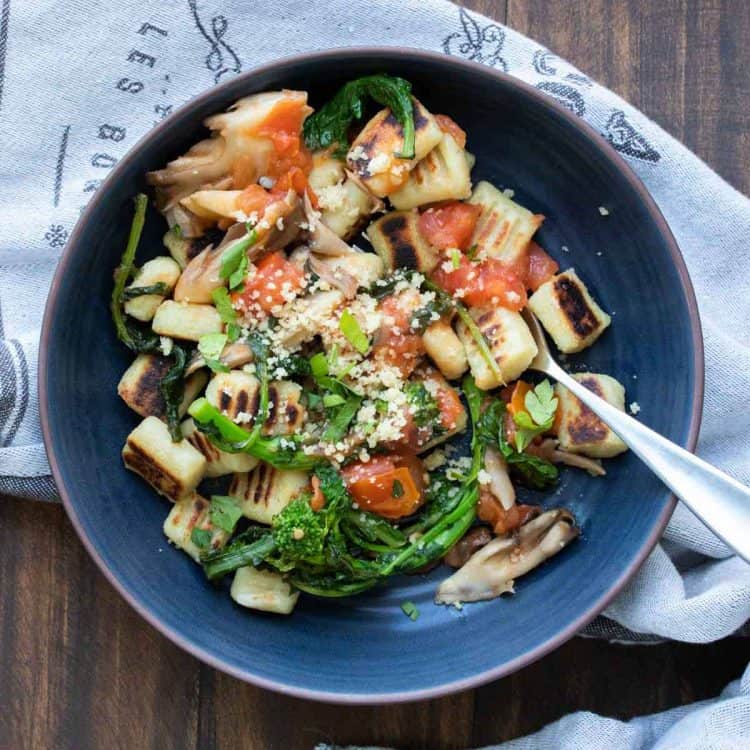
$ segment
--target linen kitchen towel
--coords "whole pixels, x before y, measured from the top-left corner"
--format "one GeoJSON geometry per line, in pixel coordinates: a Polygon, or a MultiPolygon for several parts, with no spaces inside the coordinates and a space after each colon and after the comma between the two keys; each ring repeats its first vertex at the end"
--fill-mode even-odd
{"type": "MultiPolygon", "coordinates": [[[[510,29],[442,0],[299,1],[167,0],[157,3],[34,0],[0,0],[0,182],[3,198],[0,227],[0,492],[52,501],[56,496],[41,441],[35,388],[39,329],[48,287],[58,258],[81,211],[113,166],[149,128],[195,94],[242,71],[281,56],[329,47],[386,44],[437,50],[498,68],[537,87],[595,127],[631,165],[656,199],[680,245],[696,289],[706,343],[706,398],[698,453],[745,483],[750,482],[750,410],[737,408],[737,393],[746,392],[750,367],[750,274],[736,272],[750,267],[750,202],[645,116],[550,51],[510,29]]],[[[663,539],[628,587],[587,632],[627,640],[657,637],[702,642],[718,639],[741,628],[750,617],[750,567],[733,555],[683,507],[679,505],[663,539]]],[[[710,710],[712,717],[747,694],[748,677],[710,710]]],[[[575,731],[570,721],[534,747],[587,747],[590,743],[566,745],[555,732],[575,731]]],[[[610,747],[656,747],[655,735],[643,743],[610,747]]]]}

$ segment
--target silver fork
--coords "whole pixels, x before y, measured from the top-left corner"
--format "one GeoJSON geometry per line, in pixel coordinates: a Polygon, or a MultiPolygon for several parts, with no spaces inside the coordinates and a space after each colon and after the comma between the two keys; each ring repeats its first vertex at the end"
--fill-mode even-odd
{"type": "Polygon", "coordinates": [[[573,393],[619,436],[628,446],[663,482],[681,500],[711,529],[745,561],[750,562],[750,489],[616,408],[586,388],[564,371],[554,359],[549,350],[544,332],[535,316],[527,309],[522,312],[538,347],[538,353],[529,367],[550,376],[573,393]]]}

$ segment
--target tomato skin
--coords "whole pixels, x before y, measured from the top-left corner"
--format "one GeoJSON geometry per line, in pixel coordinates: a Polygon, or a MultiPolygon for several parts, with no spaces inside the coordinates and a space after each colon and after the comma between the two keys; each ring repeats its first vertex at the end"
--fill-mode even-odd
{"type": "Polygon", "coordinates": [[[419,230],[428,242],[439,249],[457,248],[463,250],[468,249],[482,206],[454,201],[435,207],[429,208],[422,213],[419,218],[419,230]]]}
{"type": "Polygon", "coordinates": [[[526,276],[526,286],[534,292],[543,284],[555,275],[559,269],[559,264],[546,253],[537,243],[532,240],[529,244],[527,252],[528,260],[528,270],[526,276]]]}
{"type": "Polygon", "coordinates": [[[412,310],[407,304],[409,300],[397,295],[393,295],[382,300],[379,305],[379,310],[388,321],[387,325],[382,325],[375,336],[373,351],[375,357],[397,368],[404,377],[408,377],[416,367],[419,361],[419,357],[424,353],[424,345],[421,335],[411,332],[410,323],[412,310]]]}
{"type": "Polygon", "coordinates": [[[523,411],[526,411],[525,400],[526,394],[532,390],[532,386],[528,383],[522,380],[518,380],[512,390],[510,398],[507,408],[512,417],[523,411]]]}
{"type": "Polygon", "coordinates": [[[465,148],[467,136],[465,131],[449,116],[441,114],[434,115],[438,125],[442,131],[451,135],[461,149],[465,148]]]}
{"type": "Polygon", "coordinates": [[[262,217],[267,207],[278,199],[278,198],[258,184],[251,184],[243,190],[237,199],[237,207],[246,214],[256,213],[258,217],[262,217]]]}
{"type": "Polygon", "coordinates": [[[283,98],[279,100],[273,107],[257,130],[259,136],[271,138],[275,151],[281,156],[293,157],[301,148],[300,135],[305,112],[305,104],[303,100],[283,98]]]}
{"type": "Polygon", "coordinates": [[[421,461],[412,453],[403,452],[380,456],[375,456],[367,463],[358,462],[347,467],[341,472],[350,493],[361,509],[392,519],[400,518],[411,514],[422,504],[424,496],[424,484],[421,461]],[[399,496],[394,496],[394,484],[396,480],[401,486],[399,496]]]}
{"type": "Polygon", "coordinates": [[[435,397],[440,413],[441,424],[447,431],[455,428],[459,417],[463,411],[463,406],[455,389],[448,387],[438,389],[435,397]]]}
{"type": "Polygon", "coordinates": [[[519,312],[527,304],[527,296],[524,282],[515,272],[497,259],[489,258],[479,263],[473,263],[461,254],[457,268],[446,271],[443,267],[445,261],[440,263],[433,271],[431,277],[433,281],[449,293],[454,294],[459,290],[463,290],[462,300],[471,307],[494,304],[519,312]]]}
{"type": "Polygon", "coordinates": [[[275,307],[285,302],[283,286],[288,283],[288,290],[297,291],[302,287],[304,279],[304,272],[288,260],[280,250],[264,256],[256,265],[256,271],[246,279],[244,288],[242,292],[232,294],[233,301],[241,301],[244,307],[248,308],[256,304],[263,310],[268,313],[275,307]]]}

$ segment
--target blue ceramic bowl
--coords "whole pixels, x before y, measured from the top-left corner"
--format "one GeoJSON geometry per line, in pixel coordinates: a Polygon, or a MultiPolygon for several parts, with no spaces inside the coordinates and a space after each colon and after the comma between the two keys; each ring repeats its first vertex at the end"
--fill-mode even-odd
{"type": "MultiPolygon", "coordinates": [[[[304,596],[292,617],[266,616],[238,608],[224,590],[208,585],[198,565],[167,545],[161,530],[169,505],[123,466],[119,454],[126,435],[139,420],[118,398],[115,385],[132,358],[116,339],[107,310],[113,272],[125,242],[132,214],[132,196],[145,188],[143,175],[181,153],[204,133],[200,122],[246,94],[283,87],[309,90],[312,105],[320,105],[342,82],[363,74],[384,71],[406,77],[431,111],[449,113],[467,130],[469,149],[478,156],[474,176],[514,190],[520,203],[546,216],[539,241],[565,268],[574,265],[604,309],[613,312],[613,325],[591,349],[568,360],[572,367],[612,374],[626,385],[628,401],[639,401],[643,421],[679,444],[693,448],[698,431],[703,379],[702,343],[696,306],[686,268],[665,221],[641,183],[602,137],[543,93],[487,67],[417,50],[360,49],[331,51],[283,60],[240,76],[196,98],[150,132],[120,163],[92,200],[69,241],[52,286],[42,334],[40,373],[41,414],[49,460],[69,516],[87,548],[107,577],[148,621],[179,645],[215,667],[262,686],[303,697],[351,703],[408,701],[460,690],[509,674],[564,642],[602,610],[639,566],[662,532],[675,503],[666,490],[632,454],[607,462],[608,477],[596,480],[579,471],[564,471],[559,489],[543,503],[570,507],[584,529],[581,540],[518,582],[516,596],[467,606],[462,612],[432,605],[433,592],[447,569],[391,581],[390,585],[348,600],[321,601],[304,596]],[[422,616],[414,623],[398,607],[405,600],[415,601],[422,616]],[[597,209],[604,204],[611,213],[603,218],[597,209]]],[[[164,222],[150,214],[140,259],[163,252],[160,242],[164,222]]]]}

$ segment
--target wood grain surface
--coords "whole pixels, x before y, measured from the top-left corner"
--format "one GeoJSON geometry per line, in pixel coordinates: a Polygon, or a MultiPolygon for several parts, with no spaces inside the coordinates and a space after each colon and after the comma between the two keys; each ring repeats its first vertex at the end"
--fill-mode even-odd
{"type": "MultiPolygon", "coordinates": [[[[385,745],[412,750],[445,750],[485,745],[528,733],[570,711],[584,709],[624,718],[713,696],[750,661],[750,642],[738,638],[702,647],[672,643],[634,648],[578,638],[517,674],[477,690],[429,702],[377,708],[349,708],[285,698],[245,684],[199,663],[166,640],[130,609],[92,564],[59,506],[0,498],[0,750],[84,750],[105,748],[303,750],[322,740],[385,745]]],[[[692,148],[741,191],[750,192],[750,41],[750,4],[741,0],[569,0],[553,3],[542,0],[473,0],[463,3],[533,37],[631,101],[692,148]]]]}

